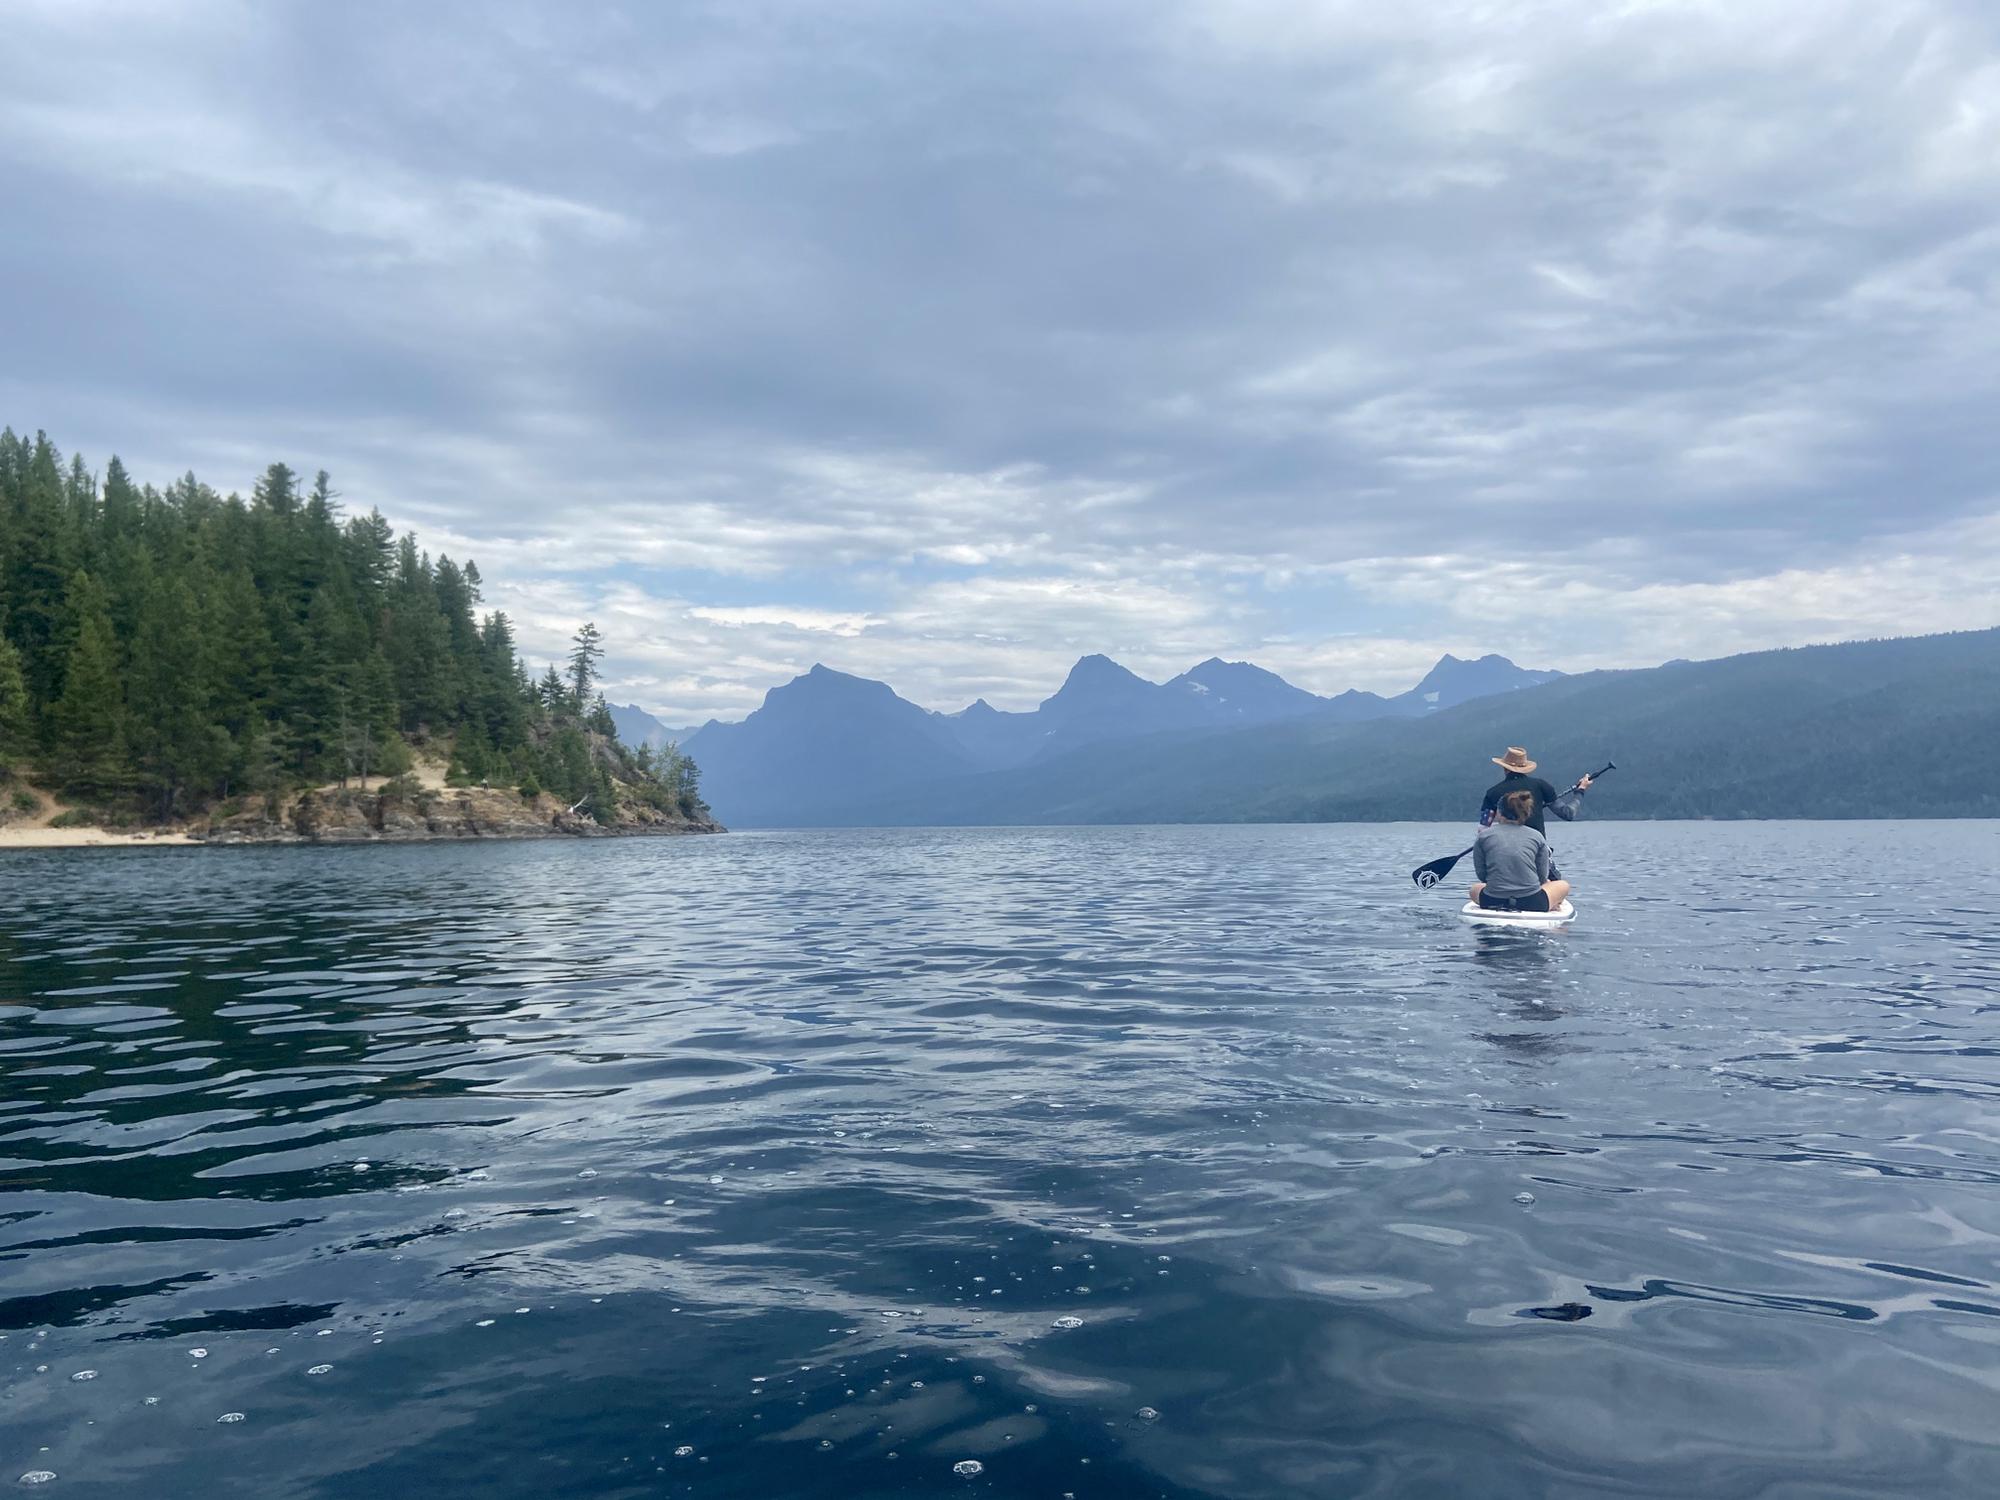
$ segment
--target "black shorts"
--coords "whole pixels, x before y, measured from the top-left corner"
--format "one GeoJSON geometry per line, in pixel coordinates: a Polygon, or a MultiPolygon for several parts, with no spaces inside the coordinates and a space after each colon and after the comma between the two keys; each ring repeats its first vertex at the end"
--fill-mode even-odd
{"type": "Polygon", "coordinates": [[[1549,912],[1551,908],[1546,888],[1524,896],[1514,897],[1498,896],[1482,891],[1479,903],[1481,907],[1494,910],[1529,912],[1549,912]]]}

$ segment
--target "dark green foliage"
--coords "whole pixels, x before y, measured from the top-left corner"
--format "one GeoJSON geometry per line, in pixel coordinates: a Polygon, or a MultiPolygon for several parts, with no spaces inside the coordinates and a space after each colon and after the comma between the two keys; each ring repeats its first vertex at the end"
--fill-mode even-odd
{"type": "Polygon", "coordinates": [[[498,611],[478,617],[482,583],[477,566],[423,554],[413,536],[397,537],[379,512],[344,519],[325,471],[308,487],[283,463],[266,468],[248,499],[220,496],[188,474],[162,490],[138,486],[115,457],[99,480],[79,458],[65,462],[44,434],[25,439],[0,431],[0,775],[33,770],[95,808],[163,819],[187,815],[226,799],[260,798],[271,809],[289,788],[357,778],[404,778],[414,765],[411,742],[450,752],[453,783],[550,789],[604,821],[616,819],[621,801],[702,812],[688,771],[671,765],[643,766],[618,742],[594,685],[604,646],[594,624],[578,631],[566,681],[553,663],[538,685],[517,655],[511,622],[498,611]]]}
{"type": "Polygon", "coordinates": [[[96,803],[109,800],[124,790],[129,779],[126,715],[119,673],[119,651],[111,623],[106,592],[81,569],[73,576],[65,605],[62,691],[47,715],[48,760],[61,788],[68,794],[96,803]]]}
{"type": "Polygon", "coordinates": [[[9,775],[29,751],[32,741],[32,729],[27,692],[20,665],[20,654],[4,636],[0,633],[0,776],[9,775]]]}
{"type": "Polygon", "coordinates": [[[569,667],[569,680],[571,701],[576,712],[581,713],[589,706],[599,663],[603,655],[600,633],[593,622],[587,622],[575,633],[569,667]]]}

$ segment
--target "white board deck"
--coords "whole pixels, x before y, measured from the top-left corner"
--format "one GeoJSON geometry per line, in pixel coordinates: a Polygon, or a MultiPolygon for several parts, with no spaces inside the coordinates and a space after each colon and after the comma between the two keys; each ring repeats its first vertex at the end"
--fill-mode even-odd
{"type": "Polygon", "coordinates": [[[1566,897],[1554,911],[1544,912],[1506,911],[1483,908],[1469,901],[1461,908],[1460,917],[1469,922],[1507,927],[1548,928],[1571,922],[1577,914],[1573,905],[1566,897]]]}

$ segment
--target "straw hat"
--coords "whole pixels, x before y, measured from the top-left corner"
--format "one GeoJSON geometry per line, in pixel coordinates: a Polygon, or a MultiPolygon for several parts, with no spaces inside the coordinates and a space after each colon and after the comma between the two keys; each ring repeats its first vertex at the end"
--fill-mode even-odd
{"type": "Polygon", "coordinates": [[[1510,746],[1503,757],[1493,757],[1492,762],[1510,773],[1526,774],[1534,771],[1537,767],[1537,762],[1529,758],[1525,749],[1518,746],[1510,746]]]}

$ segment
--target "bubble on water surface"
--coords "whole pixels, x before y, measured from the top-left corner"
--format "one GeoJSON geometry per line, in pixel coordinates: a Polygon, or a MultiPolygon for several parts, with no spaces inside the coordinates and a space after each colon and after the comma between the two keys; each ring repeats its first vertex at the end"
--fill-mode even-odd
{"type": "Polygon", "coordinates": [[[596,1169],[589,1169],[587,1168],[580,1171],[576,1174],[578,1178],[583,1180],[592,1179],[599,1175],[596,1169]]]}
{"type": "Polygon", "coordinates": [[[99,1372],[93,1369],[85,1369],[73,1373],[69,1378],[74,1382],[83,1382],[96,1379],[99,1372]]]}
{"type": "Polygon", "coordinates": [[[228,1424],[240,1423],[246,1419],[246,1414],[242,1412],[226,1412],[217,1418],[217,1423],[228,1424]]]}
{"type": "Polygon", "coordinates": [[[155,1395],[149,1395],[142,1398],[142,1404],[148,1406],[158,1405],[160,1401],[159,1397],[155,1395]]]}
{"type": "Polygon", "coordinates": [[[683,1444],[675,1448],[674,1452],[674,1456],[679,1457],[684,1457],[691,1456],[695,1451],[692,1445],[687,1445],[683,1444]]]}
{"type": "Polygon", "coordinates": [[[1068,1330],[1083,1327],[1083,1320],[1079,1317],[1072,1315],[1065,1315],[1054,1320],[1052,1327],[1068,1330]]]}
{"type": "Polygon", "coordinates": [[[1513,1202],[1523,1205],[1532,1205],[1536,1200],[1535,1195],[1530,1192],[1524,1191],[1514,1195],[1513,1202]]]}
{"type": "Polygon", "coordinates": [[[483,1328],[493,1326],[496,1320],[492,1318],[478,1320],[475,1326],[483,1328]]]}
{"type": "Polygon", "coordinates": [[[961,1477],[969,1478],[977,1476],[983,1472],[985,1466],[979,1460],[968,1459],[957,1462],[953,1466],[953,1473],[961,1477]]]}
{"type": "Polygon", "coordinates": [[[827,1439],[822,1439],[819,1444],[819,1447],[822,1451],[831,1450],[834,1445],[832,1441],[827,1439]]]}
{"type": "Polygon", "coordinates": [[[207,1357],[209,1352],[205,1347],[196,1347],[189,1351],[191,1357],[197,1359],[203,1359],[207,1357]]]}
{"type": "Polygon", "coordinates": [[[1138,1419],[1149,1422],[1159,1420],[1160,1412],[1156,1409],[1149,1406],[1142,1406],[1135,1414],[1138,1419]]]}
{"type": "Polygon", "coordinates": [[[40,1485],[54,1480],[58,1477],[54,1471],[45,1470],[30,1470],[19,1476],[19,1483],[25,1485],[40,1485]]]}
{"type": "Polygon", "coordinates": [[[316,1376],[328,1373],[334,1368],[331,1364],[323,1363],[308,1368],[306,1374],[310,1376],[316,1376]]]}

